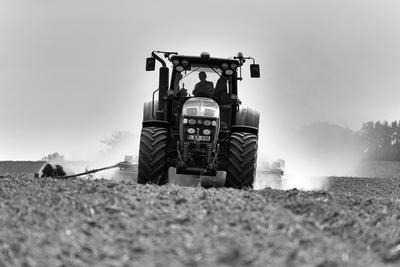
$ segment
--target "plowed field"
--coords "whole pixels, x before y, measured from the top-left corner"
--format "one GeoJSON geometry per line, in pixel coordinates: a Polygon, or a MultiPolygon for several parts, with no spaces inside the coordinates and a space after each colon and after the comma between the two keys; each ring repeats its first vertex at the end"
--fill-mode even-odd
{"type": "Polygon", "coordinates": [[[325,191],[274,190],[269,188],[261,190],[243,191],[231,189],[209,189],[167,186],[138,185],[132,182],[99,180],[70,180],[64,181],[45,178],[33,178],[33,174],[19,174],[15,171],[0,179],[0,266],[400,266],[400,179],[329,178],[325,191]]]}

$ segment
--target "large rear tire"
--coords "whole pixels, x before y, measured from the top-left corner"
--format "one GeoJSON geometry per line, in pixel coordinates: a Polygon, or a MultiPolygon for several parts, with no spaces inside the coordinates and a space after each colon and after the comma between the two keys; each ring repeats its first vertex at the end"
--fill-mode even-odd
{"type": "Polygon", "coordinates": [[[242,189],[246,189],[253,188],[253,184],[255,179],[256,170],[258,139],[257,135],[253,133],[239,132],[235,132],[231,134],[230,141],[229,153],[227,165],[226,187],[230,187],[242,189]]]}
{"type": "Polygon", "coordinates": [[[138,183],[143,184],[151,183],[161,185],[166,184],[168,181],[166,166],[167,142],[168,134],[166,128],[160,127],[143,127],[142,130],[141,135],[139,152],[138,171],[138,183]]]}

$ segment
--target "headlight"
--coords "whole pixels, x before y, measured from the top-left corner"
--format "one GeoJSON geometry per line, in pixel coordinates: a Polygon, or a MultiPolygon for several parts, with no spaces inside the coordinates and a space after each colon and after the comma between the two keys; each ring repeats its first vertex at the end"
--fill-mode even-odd
{"type": "Polygon", "coordinates": [[[196,119],[189,119],[189,124],[191,125],[195,125],[196,123],[196,119]]]}
{"type": "Polygon", "coordinates": [[[179,60],[178,59],[174,59],[172,62],[173,65],[175,66],[179,65],[179,60]]]}
{"type": "Polygon", "coordinates": [[[203,132],[204,135],[210,135],[211,133],[212,132],[208,129],[204,129],[203,132]]]}
{"type": "Polygon", "coordinates": [[[234,72],[234,71],[230,69],[226,69],[228,70],[225,70],[225,74],[229,76],[233,74],[234,72]]]}
{"type": "Polygon", "coordinates": [[[187,131],[189,134],[194,134],[195,133],[195,129],[193,128],[188,128],[187,131]]]}
{"type": "Polygon", "coordinates": [[[209,120],[204,120],[203,122],[204,126],[210,126],[211,125],[211,121],[209,120]]]}
{"type": "Polygon", "coordinates": [[[189,66],[189,61],[187,59],[183,59],[182,61],[182,65],[185,67],[189,66]]]}
{"type": "Polygon", "coordinates": [[[212,126],[216,126],[217,124],[217,122],[216,121],[212,121],[212,126]]]}
{"type": "Polygon", "coordinates": [[[228,69],[228,63],[222,63],[221,67],[222,67],[223,70],[228,69]]]}
{"type": "Polygon", "coordinates": [[[183,124],[187,124],[188,123],[188,119],[186,118],[183,119],[183,124]]]}
{"type": "Polygon", "coordinates": [[[176,66],[175,70],[176,68],[176,71],[180,72],[184,70],[184,67],[182,66],[176,66]]]}
{"type": "Polygon", "coordinates": [[[234,70],[238,67],[236,63],[232,63],[231,65],[231,69],[234,70]]]}

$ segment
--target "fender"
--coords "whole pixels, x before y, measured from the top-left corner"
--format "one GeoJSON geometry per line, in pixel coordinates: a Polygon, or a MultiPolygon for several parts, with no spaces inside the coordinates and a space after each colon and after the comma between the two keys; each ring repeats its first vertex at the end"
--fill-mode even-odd
{"type": "Polygon", "coordinates": [[[231,127],[231,133],[236,132],[241,132],[252,133],[258,135],[258,128],[250,126],[244,125],[235,125],[231,127]]]}
{"type": "Polygon", "coordinates": [[[144,126],[142,127],[158,127],[167,128],[169,127],[169,123],[167,121],[155,120],[146,120],[148,121],[143,121],[142,125],[144,126]]]}
{"type": "Polygon", "coordinates": [[[259,123],[260,113],[256,110],[252,108],[248,107],[244,107],[240,109],[237,115],[236,124],[236,125],[240,125],[252,127],[259,129],[259,123]]]}
{"type": "Polygon", "coordinates": [[[143,121],[153,120],[157,119],[155,117],[156,112],[158,109],[158,100],[154,100],[154,107],[152,101],[145,102],[143,108],[143,121]],[[153,116],[153,111],[154,113],[154,119],[153,116]],[[154,112],[153,110],[154,108],[154,112]]]}

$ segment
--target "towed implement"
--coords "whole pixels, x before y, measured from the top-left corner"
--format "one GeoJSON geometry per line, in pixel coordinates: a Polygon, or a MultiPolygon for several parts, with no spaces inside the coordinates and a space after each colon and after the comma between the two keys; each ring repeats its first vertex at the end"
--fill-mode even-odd
{"type": "Polygon", "coordinates": [[[177,176],[201,177],[200,182],[202,186],[213,186],[222,182],[222,186],[238,188],[253,188],[256,171],[259,121],[259,112],[251,108],[241,106],[241,102],[238,97],[238,81],[242,80],[242,67],[246,60],[252,60],[250,67],[251,77],[256,78],[260,77],[259,65],[255,63],[254,58],[244,57],[242,53],[233,58],[215,58],[204,52],[199,56],[186,56],[173,52],[153,51],[151,55],[146,61],[146,71],[155,71],[156,61],[162,64],[159,70],[159,87],[154,91],[152,100],[144,104],[142,128],[141,132],[138,167],[138,183],[151,183],[161,185],[169,183],[177,176]],[[161,55],[172,64],[169,68],[161,55]]]}
{"type": "Polygon", "coordinates": [[[68,167],[72,164],[65,161],[45,162],[39,169],[35,174],[35,178],[44,177],[52,177],[58,179],[66,179],[75,178],[81,176],[86,176],[94,174],[102,171],[119,168],[119,174],[123,177],[132,177],[132,175],[136,173],[136,164],[134,164],[132,156],[125,156],[125,160],[121,162],[108,166],[100,168],[92,169],[88,170],[87,168],[85,171],[79,173],[75,173],[68,167]]]}

